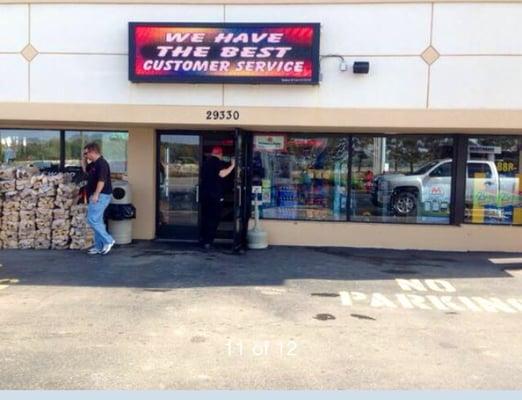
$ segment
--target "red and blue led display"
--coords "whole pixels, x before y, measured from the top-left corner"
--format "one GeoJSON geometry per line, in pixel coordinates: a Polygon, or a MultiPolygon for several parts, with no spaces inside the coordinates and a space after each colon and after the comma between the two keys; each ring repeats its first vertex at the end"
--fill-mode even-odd
{"type": "Polygon", "coordinates": [[[205,83],[269,83],[292,84],[318,84],[319,66],[319,24],[312,23],[262,24],[237,23],[230,24],[129,23],[129,79],[134,82],[182,82],[205,83]]]}

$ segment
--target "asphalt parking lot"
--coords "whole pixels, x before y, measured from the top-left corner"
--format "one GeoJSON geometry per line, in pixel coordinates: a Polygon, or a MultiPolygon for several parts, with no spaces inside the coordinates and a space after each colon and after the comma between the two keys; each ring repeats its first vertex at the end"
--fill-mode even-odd
{"type": "Polygon", "coordinates": [[[76,251],[0,251],[0,389],[233,389],[420,389],[522,389],[522,260],[519,254],[454,253],[353,249],[276,247],[239,256],[221,250],[204,253],[197,248],[163,243],[143,242],[116,249],[107,256],[89,256],[76,251]]]}

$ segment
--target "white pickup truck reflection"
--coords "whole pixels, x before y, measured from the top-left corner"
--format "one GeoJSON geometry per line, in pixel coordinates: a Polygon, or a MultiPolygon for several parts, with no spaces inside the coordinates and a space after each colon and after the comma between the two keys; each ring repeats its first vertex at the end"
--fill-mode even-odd
{"type": "MultiPolygon", "coordinates": [[[[452,159],[430,161],[411,174],[385,174],[376,176],[372,184],[371,193],[372,203],[378,207],[388,207],[391,213],[398,216],[413,216],[418,214],[420,205],[424,206],[424,211],[449,212],[451,196],[452,159]]],[[[490,205],[501,207],[507,205],[516,205],[520,204],[519,187],[519,178],[500,176],[494,162],[483,160],[468,160],[467,165],[466,194],[465,198],[467,210],[490,205]]]]}

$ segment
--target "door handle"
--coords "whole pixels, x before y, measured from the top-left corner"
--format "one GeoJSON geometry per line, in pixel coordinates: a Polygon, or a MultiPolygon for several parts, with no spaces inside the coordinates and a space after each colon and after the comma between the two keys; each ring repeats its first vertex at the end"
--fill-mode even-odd
{"type": "Polygon", "coordinates": [[[238,204],[241,208],[242,202],[242,188],[240,185],[236,187],[238,191],[238,204]]]}
{"type": "Polygon", "coordinates": [[[199,185],[197,185],[195,186],[196,194],[196,203],[199,203],[199,185]]]}

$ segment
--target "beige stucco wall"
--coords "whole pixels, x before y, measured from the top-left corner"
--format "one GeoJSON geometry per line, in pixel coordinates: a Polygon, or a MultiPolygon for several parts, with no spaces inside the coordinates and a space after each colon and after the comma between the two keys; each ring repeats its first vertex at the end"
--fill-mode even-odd
{"type": "Polygon", "coordinates": [[[62,3],[58,0],[0,0],[0,102],[9,103],[128,104],[141,105],[236,107],[275,107],[429,109],[521,109],[522,103],[520,94],[522,55],[521,29],[522,2],[457,2],[453,1],[315,0],[248,1],[244,0],[157,0],[164,4],[143,0],[69,0],[62,3]],[[211,22],[321,22],[321,55],[341,55],[349,65],[355,60],[371,62],[370,74],[363,76],[340,70],[339,58],[324,58],[321,62],[322,81],[318,86],[245,85],[135,84],[128,82],[128,21],[211,22]]]}
{"type": "Polygon", "coordinates": [[[518,252],[522,251],[522,227],[514,227],[483,225],[442,226],[424,225],[387,224],[315,222],[301,222],[265,220],[261,223],[268,233],[270,243],[280,245],[341,246],[372,248],[441,250],[448,251],[495,251],[518,252]]]}
{"type": "Polygon", "coordinates": [[[137,210],[137,216],[133,223],[133,239],[150,239],[154,238],[155,232],[155,197],[156,185],[155,140],[155,133],[154,129],[146,128],[131,128],[129,131],[128,154],[128,178],[132,188],[133,194],[133,203],[137,210]]]}

